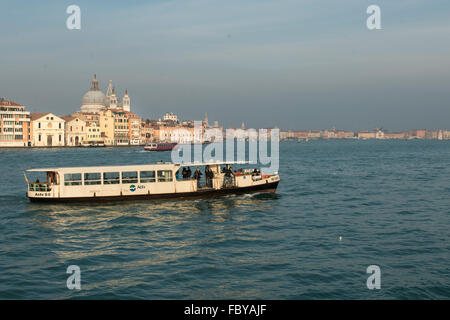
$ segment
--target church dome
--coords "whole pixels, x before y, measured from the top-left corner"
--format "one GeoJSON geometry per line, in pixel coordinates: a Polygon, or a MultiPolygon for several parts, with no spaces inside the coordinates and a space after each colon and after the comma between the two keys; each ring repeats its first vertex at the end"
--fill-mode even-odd
{"type": "Polygon", "coordinates": [[[95,75],[92,81],[91,89],[83,96],[81,110],[85,112],[97,112],[106,108],[108,103],[107,97],[105,95],[99,88],[98,81],[95,75]]]}
{"type": "Polygon", "coordinates": [[[82,105],[101,105],[106,107],[107,99],[104,93],[100,91],[88,91],[83,97],[82,101],[82,105]]]}

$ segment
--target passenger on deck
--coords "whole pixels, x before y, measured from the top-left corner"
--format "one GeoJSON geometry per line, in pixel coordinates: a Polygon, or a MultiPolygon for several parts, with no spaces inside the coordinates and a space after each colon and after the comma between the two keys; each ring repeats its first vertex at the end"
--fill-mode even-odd
{"type": "Polygon", "coordinates": [[[182,177],[183,179],[187,179],[187,172],[186,167],[183,167],[182,172],[182,177]]]}
{"type": "Polygon", "coordinates": [[[191,176],[192,172],[189,166],[187,169],[186,176],[188,180],[191,176]]]}
{"type": "Polygon", "coordinates": [[[208,164],[205,169],[206,184],[208,187],[212,187],[212,180],[214,176],[214,174],[208,164]]]}
{"type": "Polygon", "coordinates": [[[194,173],[193,177],[196,181],[197,179],[197,186],[200,187],[200,180],[202,173],[201,173],[199,168],[197,167],[195,172],[194,173]]]}
{"type": "Polygon", "coordinates": [[[230,167],[226,167],[224,170],[225,175],[224,176],[224,186],[228,186],[232,184],[232,176],[234,176],[234,174],[231,165],[230,167]]]}

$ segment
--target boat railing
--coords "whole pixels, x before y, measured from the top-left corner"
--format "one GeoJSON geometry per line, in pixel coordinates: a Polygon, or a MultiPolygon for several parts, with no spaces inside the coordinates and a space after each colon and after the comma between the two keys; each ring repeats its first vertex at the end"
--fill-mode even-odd
{"type": "Polygon", "coordinates": [[[51,186],[45,183],[29,183],[29,191],[35,191],[46,192],[51,191],[51,186]]]}

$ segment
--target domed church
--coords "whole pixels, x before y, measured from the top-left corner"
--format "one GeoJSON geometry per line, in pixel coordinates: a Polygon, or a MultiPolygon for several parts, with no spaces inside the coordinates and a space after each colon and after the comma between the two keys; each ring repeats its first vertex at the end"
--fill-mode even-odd
{"type": "Polygon", "coordinates": [[[81,112],[88,113],[98,113],[105,110],[109,108],[122,110],[126,111],[130,111],[130,99],[126,90],[124,95],[122,99],[121,99],[116,95],[116,91],[112,84],[112,81],[110,80],[106,95],[99,89],[99,84],[95,74],[91,86],[90,90],[84,95],[82,101],[81,112]]]}

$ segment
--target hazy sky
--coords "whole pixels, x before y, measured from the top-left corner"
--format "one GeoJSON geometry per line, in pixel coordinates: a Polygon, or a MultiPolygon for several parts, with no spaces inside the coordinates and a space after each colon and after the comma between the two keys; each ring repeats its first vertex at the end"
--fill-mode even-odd
{"type": "Polygon", "coordinates": [[[0,95],[26,105],[30,111],[70,114],[80,109],[83,94],[89,90],[92,77],[96,74],[104,93],[110,78],[121,96],[126,87],[130,95],[132,111],[145,118],[161,118],[166,111],[172,111],[184,119],[201,119],[206,111],[211,122],[216,119],[226,126],[239,126],[244,119],[248,127],[266,127],[277,125],[283,129],[319,129],[332,127],[353,130],[381,127],[392,130],[419,128],[450,128],[450,2],[445,0],[222,0],[94,1],[0,1],[0,95]],[[382,30],[369,31],[366,27],[366,8],[374,3],[381,7],[382,30]],[[66,7],[72,4],[81,6],[81,30],[67,30],[66,25],[66,7]]]}

